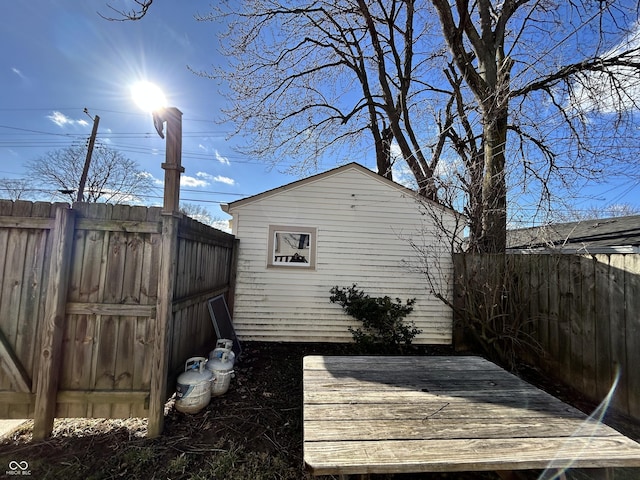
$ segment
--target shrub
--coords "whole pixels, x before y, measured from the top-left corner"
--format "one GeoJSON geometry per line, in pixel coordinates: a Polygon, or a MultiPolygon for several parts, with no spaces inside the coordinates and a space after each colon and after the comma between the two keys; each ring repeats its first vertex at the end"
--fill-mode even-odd
{"type": "Polygon", "coordinates": [[[411,345],[413,338],[421,332],[412,322],[405,324],[403,320],[413,309],[416,299],[408,299],[404,305],[401,299],[397,298],[393,300],[388,296],[373,298],[358,289],[355,283],[351,287],[343,288],[336,286],[330,290],[331,296],[329,301],[341,305],[344,311],[362,323],[362,327],[348,329],[352,336],[354,341],[363,351],[388,353],[397,352],[402,353],[405,347],[411,345]]]}

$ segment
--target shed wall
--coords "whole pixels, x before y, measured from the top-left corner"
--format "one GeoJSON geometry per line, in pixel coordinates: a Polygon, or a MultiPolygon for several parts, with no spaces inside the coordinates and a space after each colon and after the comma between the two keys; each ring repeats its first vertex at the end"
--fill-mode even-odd
{"type": "MultiPolygon", "coordinates": [[[[428,246],[429,256],[427,263],[437,291],[446,293],[453,270],[452,258],[446,241],[441,240],[431,215],[422,213],[414,197],[405,192],[356,169],[351,169],[269,195],[230,209],[234,219],[234,234],[240,239],[233,327],[243,340],[341,342],[352,341],[347,327],[355,324],[353,319],[343,313],[341,306],[329,303],[330,289],[334,286],[346,287],[356,283],[370,295],[417,299],[414,311],[408,318],[424,331],[413,342],[424,344],[446,344],[451,342],[452,314],[448,307],[432,295],[426,277],[416,268],[426,260],[418,258],[411,242],[428,246]],[[317,228],[317,254],[315,270],[296,268],[267,268],[269,224],[317,228]]],[[[438,209],[446,223],[453,224],[453,218],[450,212],[438,209]]]]}

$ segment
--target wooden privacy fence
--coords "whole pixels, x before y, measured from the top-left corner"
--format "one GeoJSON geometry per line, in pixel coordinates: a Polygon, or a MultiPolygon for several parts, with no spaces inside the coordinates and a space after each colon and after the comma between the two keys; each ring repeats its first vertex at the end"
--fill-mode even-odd
{"type": "Polygon", "coordinates": [[[234,237],[180,215],[164,214],[160,208],[78,203],[72,205],[0,200],[0,418],[34,418],[34,439],[50,435],[54,417],[114,418],[149,417],[149,436],[160,435],[163,425],[164,405],[173,390],[175,380],[188,356],[206,353],[216,338],[207,307],[207,299],[220,294],[232,294],[236,247],[234,237]]]}
{"type": "MultiPolygon", "coordinates": [[[[536,348],[518,350],[520,359],[539,368],[548,375],[574,388],[596,402],[604,399],[618,376],[618,382],[611,406],[618,412],[640,419],[640,376],[637,369],[640,364],[640,254],[598,254],[592,255],[536,254],[482,255],[459,254],[454,257],[455,279],[455,298],[467,303],[462,311],[472,309],[471,302],[488,307],[485,300],[461,292],[469,283],[463,280],[472,278],[488,280],[492,276],[501,282],[499,299],[492,299],[503,304],[507,328],[517,323],[521,329],[521,338],[536,348]],[[497,271],[503,271],[503,280],[495,276],[497,271]]],[[[455,323],[464,327],[466,319],[458,317],[455,323]]]]}

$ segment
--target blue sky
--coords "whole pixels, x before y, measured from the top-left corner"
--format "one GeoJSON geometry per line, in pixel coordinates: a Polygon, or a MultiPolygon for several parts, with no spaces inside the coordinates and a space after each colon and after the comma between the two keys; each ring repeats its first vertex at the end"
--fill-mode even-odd
{"type": "MultiPolygon", "coordinates": [[[[219,207],[219,202],[228,202],[294,181],[296,177],[269,170],[264,162],[236,154],[227,138],[231,128],[216,123],[223,101],[216,82],[197,76],[187,69],[210,70],[212,66],[224,61],[217,53],[216,25],[210,22],[197,22],[193,15],[210,11],[208,2],[188,0],[155,2],[142,22],[108,22],[97,14],[113,15],[107,6],[108,0],[75,1],[71,0],[32,0],[27,2],[5,2],[0,37],[2,48],[0,69],[0,178],[18,178],[24,176],[24,163],[44,154],[70,145],[75,140],[85,140],[91,132],[92,119],[82,111],[87,108],[91,116],[100,115],[98,139],[132,159],[159,180],[163,179],[164,143],[155,132],[150,115],[140,111],[131,99],[130,87],[135,81],[145,79],[158,84],[164,91],[170,105],[183,111],[183,164],[185,171],[182,181],[181,201],[203,205],[215,216],[227,218],[219,207]]],[[[161,198],[148,198],[149,204],[161,204],[161,198]]],[[[156,195],[161,197],[163,189],[159,186],[156,195]]]]}
{"type": "MultiPolygon", "coordinates": [[[[164,143],[154,131],[150,115],[140,111],[131,99],[130,88],[135,81],[148,80],[161,86],[168,98],[169,105],[177,107],[183,112],[183,165],[186,170],[182,179],[181,201],[206,206],[213,216],[227,218],[218,205],[289,183],[298,178],[268,168],[266,160],[245,157],[234,152],[232,140],[226,140],[232,127],[216,123],[224,103],[217,82],[193,74],[187,67],[206,71],[226,61],[218,55],[217,25],[211,22],[196,22],[194,14],[210,12],[209,2],[200,0],[156,1],[145,18],[138,22],[108,22],[97,14],[113,15],[107,6],[108,0],[31,0],[27,2],[5,2],[0,37],[2,47],[0,73],[0,178],[19,178],[25,175],[24,163],[44,154],[87,139],[91,131],[92,119],[82,111],[87,108],[90,115],[100,115],[98,139],[132,159],[159,180],[163,179],[164,143]]],[[[640,210],[640,186],[637,178],[632,177],[589,189],[589,200],[578,203],[577,207],[586,209],[594,203],[593,195],[601,205],[628,204],[640,210]]],[[[155,196],[147,199],[150,205],[161,205],[162,188],[159,184],[155,196]]],[[[374,168],[375,163],[373,150],[365,167],[374,168]]]]}

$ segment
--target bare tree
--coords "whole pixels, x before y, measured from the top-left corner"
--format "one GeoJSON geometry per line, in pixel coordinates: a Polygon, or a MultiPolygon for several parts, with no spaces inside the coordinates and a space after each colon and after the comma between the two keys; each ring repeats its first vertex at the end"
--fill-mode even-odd
{"type": "Polygon", "coordinates": [[[640,34],[637,1],[483,0],[318,0],[311,2],[288,0],[245,0],[241,3],[224,1],[202,20],[227,22],[228,30],[221,40],[230,65],[214,72],[198,72],[227,82],[230,88],[227,118],[236,124],[236,133],[247,140],[243,151],[258,157],[289,162],[289,167],[305,171],[319,166],[323,160],[358,160],[375,153],[379,173],[388,177],[394,160],[406,163],[421,194],[464,210],[471,220],[469,249],[480,252],[503,252],[506,246],[507,200],[524,193],[534,207],[544,211],[589,182],[609,180],[618,175],[638,175],[637,150],[640,89],[640,34]]]}
{"type": "MultiPolygon", "coordinates": [[[[637,4],[633,2],[567,2],[514,0],[470,2],[466,0],[419,2],[412,0],[351,0],[304,2],[247,0],[237,13],[229,7],[223,12],[230,28],[222,39],[232,66],[213,75],[229,81],[231,106],[227,113],[242,135],[250,133],[245,152],[262,157],[295,159],[296,168],[314,167],[326,156],[340,152],[352,159],[357,152],[375,151],[379,173],[386,174],[393,160],[392,149],[397,150],[414,175],[419,191],[429,198],[443,200],[452,181],[465,198],[461,206],[459,196],[452,197],[471,219],[471,250],[497,253],[506,247],[507,192],[537,192],[539,207],[551,206],[554,192],[589,181],[631,170],[625,160],[638,133],[630,109],[637,109],[640,47],[636,36],[637,4]]],[[[200,20],[216,20],[222,14],[218,11],[200,20]]]]}
{"type": "Polygon", "coordinates": [[[629,133],[631,116],[623,115],[630,108],[637,109],[640,62],[640,44],[637,39],[637,2],[569,2],[510,0],[500,2],[481,0],[471,3],[467,0],[432,0],[440,21],[443,36],[467,88],[473,95],[482,127],[483,175],[481,204],[482,234],[473,241],[478,251],[493,252],[504,251],[506,239],[508,154],[520,159],[519,171],[527,181],[533,177],[541,182],[543,194],[548,194],[553,185],[553,175],[566,182],[580,174],[589,178],[606,171],[613,176],[623,160],[626,146],[615,140],[616,134],[629,133]],[[605,104],[612,105],[617,121],[605,127],[593,114],[605,104]],[[520,151],[509,149],[508,132],[512,132],[512,143],[520,145],[520,151]],[[605,128],[610,141],[600,143],[605,128]]]}
{"type": "Polygon", "coordinates": [[[117,15],[115,17],[107,16],[99,13],[100,16],[105,19],[111,21],[134,21],[142,19],[147,13],[153,2],[153,0],[132,0],[133,8],[117,8],[110,4],[105,5],[117,15]]]}
{"type": "Polygon", "coordinates": [[[0,180],[0,198],[5,198],[16,201],[28,198],[34,195],[29,181],[25,179],[9,179],[5,178],[0,180]]]}
{"type": "Polygon", "coordinates": [[[221,230],[228,230],[228,221],[223,220],[221,217],[212,215],[208,209],[202,205],[190,203],[180,203],[180,212],[202,223],[221,230]]]}
{"type": "MultiPolygon", "coordinates": [[[[120,153],[103,145],[96,145],[93,154],[85,186],[85,201],[90,202],[125,203],[140,202],[142,197],[153,189],[153,180],[151,176],[138,168],[136,162],[127,158],[120,153]]],[[[56,196],[68,199],[73,202],[76,198],[76,193],[82,173],[86,156],[86,146],[80,145],[50,152],[37,159],[26,163],[30,181],[36,184],[41,189],[48,188],[56,196]]]]}
{"type": "Polygon", "coordinates": [[[592,220],[608,218],[631,216],[640,215],[640,208],[627,203],[622,204],[592,205],[584,209],[569,209],[558,212],[554,217],[554,222],[571,222],[585,220],[592,220]]]}
{"type": "Polygon", "coordinates": [[[224,1],[220,9],[199,20],[216,20],[222,17],[228,20],[229,29],[223,40],[225,53],[231,62],[231,67],[213,72],[212,76],[226,79],[230,87],[228,117],[235,122],[238,132],[253,132],[243,151],[249,155],[272,158],[287,158],[293,168],[300,171],[316,168],[323,157],[340,155],[349,160],[375,153],[378,173],[391,179],[395,149],[410,167],[420,193],[434,200],[437,195],[434,172],[440,157],[431,155],[423,122],[426,112],[435,105],[421,102],[423,92],[434,90],[442,94],[448,93],[426,82],[433,75],[431,66],[441,64],[446,53],[442,43],[431,49],[427,38],[435,23],[411,1],[400,0],[367,2],[359,0],[324,1],[304,4],[294,1],[271,2],[258,0],[245,3],[238,13],[234,6],[224,1]],[[416,42],[422,46],[419,50],[413,49],[416,42]]]}

